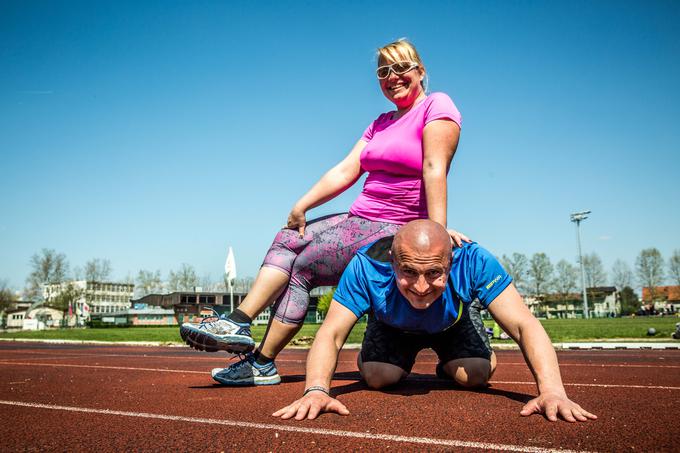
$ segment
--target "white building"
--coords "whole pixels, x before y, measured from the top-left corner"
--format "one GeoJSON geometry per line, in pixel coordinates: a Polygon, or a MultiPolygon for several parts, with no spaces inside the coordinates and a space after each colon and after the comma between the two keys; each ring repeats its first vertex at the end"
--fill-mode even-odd
{"type": "Polygon", "coordinates": [[[63,313],[53,308],[42,306],[36,306],[38,307],[26,309],[27,308],[18,309],[7,312],[6,329],[40,330],[52,327],[60,327],[63,319],[63,313]]]}
{"type": "Polygon", "coordinates": [[[48,304],[52,300],[60,294],[68,289],[69,285],[80,294],[73,308],[75,315],[83,320],[89,318],[90,313],[111,313],[123,311],[131,308],[131,301],[134,291],[134,284],[111,282],[102,282],[81,280],[79,281],[72,281],[55,284],[44,285],[43,290],[43,295],[48,304]]]}

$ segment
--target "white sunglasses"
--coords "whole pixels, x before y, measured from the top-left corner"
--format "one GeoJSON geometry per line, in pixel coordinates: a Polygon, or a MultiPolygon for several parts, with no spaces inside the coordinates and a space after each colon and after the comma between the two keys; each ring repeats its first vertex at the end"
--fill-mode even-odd
{"type": "Polygon", "coordinates": [[[392,64],[378,67],[376,70],[376,74],[379,80],[386,79],[389,75],[390,71],[397,75],[402,75],[406,73],[415,68],[419,67],[418,63],[407,61],[402,62],[396,62],[392,64]]]}

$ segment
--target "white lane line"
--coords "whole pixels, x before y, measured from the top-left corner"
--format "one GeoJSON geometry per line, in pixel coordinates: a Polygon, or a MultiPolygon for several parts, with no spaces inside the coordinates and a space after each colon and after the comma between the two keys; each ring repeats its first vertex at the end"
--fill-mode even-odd
{"type": "MultiPolygon", "coordinates": [[[[637,364],[595,364],[591,363],[587,364],[575,363],[559,363],[560,368],[565,367],[583,367],[606,368],[616,367],[627,368],[680,368],[680,365],[659,365],[649,364],[645,365],[637,364]]],[[[526,362],[505,362],[499,361],[496,367],[509,366],[522,366],[527,367],[526,362]]],[[[416,362],[416,365],[422,364],[425,365],[437,364],[439,362],[416,362]]]]}
{"type": "Polygon", "coordinates": [[[181,370],[156,368],[127,367],[115,366],[93,365],[67,364],[43,363],[21,362],[10,362],[0,361],[0,364],[10,365],[33,366],[64,367],[78,368],[99,369],[125,370],[142,371],[161,372],[189,374],[211,374],[207,371],[181,370]]]}
{"type": "MultiPolygon", "coordinates": [[[[584,383],[563,383],[564,386],[581,387],[590,387],[613,388],[622,388],[645,389],[679,390],[680,390],[680,387],[667,386],[645,385],[614,384],[606,384],[584,383]]],[[[523,385],[530,385],[535,386],[536,382],[508,381],[490,381],[491,384],[523,385]]]]}
{"type": "MultiPolygon", "coordinates": [[[[66,360],[73,359],[73,357],[71,356],[58,356],[54,357],[40,357],[35,359],[44,360],[66,360]]],[[[20,358],[6,358],[0,359],[0,363],[11,363],[15,361],[25,361],[28,357],[24,357],[20,358]]],[[[32,358],[28,358],[30,360],[32,358]]]]}
{"type": "MultiPolygon", "coordinates": [[[[187,361],[208,361],[212,362],[222,360],[229,362],[236,359],[237,356],[213,357],[202,357],[155,355],[115,354],[86,354],[70,353],[68,354],[61,354],[60,357],[50,357],[49,360],[56,360],[60,358],[83,357],[90,357],[94,358],[105,357],[119,357],[145,359],[152,358],[156,358],[187,361]]],[[[606,364],[584,363],[560,363],[560,367],[567,367],[620,368],[657,368],[680,369],[680,365],[646,364],[606,364]]],[[[525,362],[507,362],[499,361],[497,366],[527,366],[525,362]]],[[[277,359],[276,363],[306,363],[305,359],[277,359]]],[[[22,355],[34,354],[41,355],[50,355],[53,353],[47,352],[32,351],[23,353],[22,355]]],[[[439,362],[433,361],[417,361],[415,365],[435,365],[439,362]]],[[[337,364],[355,364],[356,360],[339,360],[337,364]]],[[[5,358],[0,360],[4,361],[17,360],[25,360],[25,356],[21,358],[5,358]]],[[[21,351],[4,351],[11,352],[21,353],[21,351]]]]}
{"type": "MultiPolygon", "coordinates": [[[[64,357],[90,357],[95,359],[101,357],[119,357],[145,359],[150,358],[156,358],[172,360],[193,361],[217,361],[221,360],[230,361],[237,358],[237,355],[222,355],[224,356],[214,355],[211,357],[196,357],[177,355],[154,355],[146,354],[142,355],[136,354],[125,354],[73,353],[59,354],[64,357]]],[[[5,352],[17,353],[23,356],[32,354],[39,355],[51,355],[55,353],[51,352],[26,351],[2,351],[5,352]]],[[[275,362],[305,363],[306,359],[279,359],[275,362]]],[[[26,357],[16,359],[10,358],[2,358],[1,360],[24,360],[26,357]]],[[[337,363],[356,363],[356,360],[352,361],[340,361],[337,363]]]]}
{"type": "MultiPolygon", "coordinates": [[[[12,362],[0,361],[0,364],[9,365],[32,366],[63,367],[79,368],[100,369],[160,372],[188,374],[211,374],[207,371],[184,370],[157,368],[127,367],[116,366],[94,365],[66,364],[46,363],[24,362],[12,362]]],[[[623,388],[647,389],[680,390],[680,387],[668,386],[616,384],[575,383],[562,383],[566,386],[581,387],[623,388]]],[[[498,381],[492,380],[489,384],[526,385],[536,386],[535,382],[529,381],[498,381]]],[[[432,380],[428,378],[411,377],[410,380],[428,382],[432,380]]]]}
{"type": "Polygon", "coordinates": [[[175,421],[213,425],[220,425],[238,428],[246,428],[341,437],[385,441],[399,443],[410,443],[459,448],[473,448],[485,450],[510,451],[533,453],[547,453],[551,452],[568,453],[590,453],[582,451],[503,444],[477,442],[409,436],[402,436],[386,434],[349,431],[318,428],[308,428],[296,426],[248,422],[237,420],[217,419],[124,411],[67,406],[13,401],[0,400],[0,404],[14,406],[85,413],[175,421]]]}

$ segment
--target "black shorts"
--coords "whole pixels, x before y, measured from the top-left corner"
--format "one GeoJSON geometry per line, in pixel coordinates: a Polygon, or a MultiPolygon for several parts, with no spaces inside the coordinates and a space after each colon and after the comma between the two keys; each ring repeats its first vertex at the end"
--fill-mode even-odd
{"type": "Polygon", "coordinates": [[[418,353],[421,349],[432,348],[438,356],[441,365],[455,359],[470,358],[482,358],[490,360],[492,351],[478,311],[473,308],[469,311],[466,309],[458,322],[444,331],[436,334],[428,334],[408,333],[380,322],[370,315],[362,344],[361,356],[362,362],[378,362],[387,363],[397,366],[410,373],[418,353]]]}

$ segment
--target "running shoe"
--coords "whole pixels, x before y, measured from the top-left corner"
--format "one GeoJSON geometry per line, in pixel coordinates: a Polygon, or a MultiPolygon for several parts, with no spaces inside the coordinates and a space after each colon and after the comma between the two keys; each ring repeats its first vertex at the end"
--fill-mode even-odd
{"type": "Polygon", "coordinates": [[[268,385],[275,385],[280,383],[281,379],[278,373],[274,361],[264,365],[257,364],[255,359],[252,353],[248,353],[239,361],[230,365],[226,368],[214,368],[211,373],[214,380],[221,384],[229,386],[245,386],[268,385]]]}
{"type": "Polygon", "coordinates": [[[184,342],[193,348],[201,351],[212,352],[223,350],[232,353],[243,353],[252,351],[255,345],[250,332],[250,324],[244,323],[236,323],[222,316],[212,316],[202,320],[200,323],[184,323],[180,328],[180,335],[184,342]]]}

